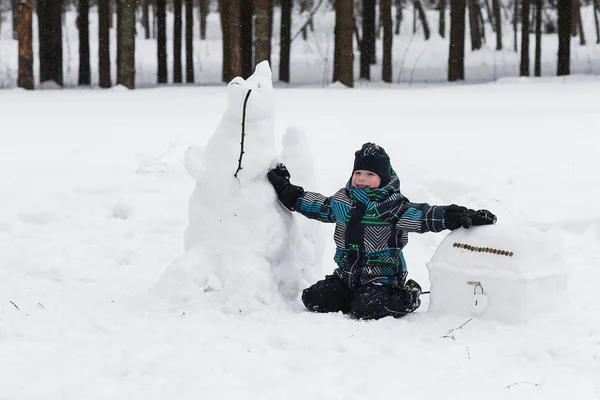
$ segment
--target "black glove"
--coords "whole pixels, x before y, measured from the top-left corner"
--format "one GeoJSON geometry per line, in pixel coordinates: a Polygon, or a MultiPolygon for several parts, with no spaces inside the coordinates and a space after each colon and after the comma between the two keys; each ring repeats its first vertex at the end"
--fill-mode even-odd
{"type": "Polygon", "coordinates": [[[285,207],[291,211],[295,211],[295,204],[298,198],[304,194],[304,190],[301,186],[292,185],[289,180],[290,176],[289,172],[284,164],[279,163],[275,168],[269,170],[267,174],[267,178],[274,188],[280,201],[285,207]]]}
{"type": "Polygon", "coordinates": [[[472,226],[487,225],[494,224],[497,220],[495,215],[486,210],[474,210],[452,204],[446,207],[445,212],[445,225],[447,229],[454,230],[460,227],[467,229],[472,226]]]}

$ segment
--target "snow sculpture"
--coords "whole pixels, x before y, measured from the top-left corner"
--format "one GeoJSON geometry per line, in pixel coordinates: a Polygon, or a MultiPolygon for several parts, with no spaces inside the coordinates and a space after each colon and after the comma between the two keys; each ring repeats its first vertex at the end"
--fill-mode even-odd
{"type": "MultiPolygon", "coordinates": [[[[266,178],[267,170],[278,161],[274,137],[273,89],[268,61],[257,65],[254,74],[246,80],[236,77],[227,86],[228,105],[216,130],[204,148],[192,147],[185,153],[185,168],[196,181],[196,187],[189,203],[189,225],[185,235],[185,254],[168,267],[156,286],[156,290],[174,302],[209,302],[211,306],[220,307],[233,312],[243,312],[265,306],[274,307],[283,304],[283,300],[296,300],[311,269],[319,268],[314,260],[318,258],[311,242],[314,234],[309,227],[299,227],[297,220],[302,217],[293,215],[279,204],[275,192],[266,178]]],[[[285,135],[283,156],[289,159],[292,174],[302,171],[308,175],[304,179],[314,179],[311,156],[302,133],[295,129],[285,135]]]]}
{"type": "Polygon", "coordinates": [[[540,231],[532,228],[520,228],[513,226],[505,228],[500,225],[478,227],[467,230],[461,229],[452,232],[441,242],[428,265],[431,287],[430,311],[468,315],[477,315],[482,318],[514,323],[523,322],[537,315],[562,308],[568,302],[567,285],[568,270],[559,251],[559,246],[540,231]]]}

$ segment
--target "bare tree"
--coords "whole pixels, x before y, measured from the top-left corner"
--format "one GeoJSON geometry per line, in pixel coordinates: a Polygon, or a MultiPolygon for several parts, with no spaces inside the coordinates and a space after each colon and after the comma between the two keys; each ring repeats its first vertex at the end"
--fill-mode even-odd
{"type": "Polygon", "coordinates": [[[361,52],[360,59],[360,78],[365,79],[370,79],[370,67],[376,57],[375,51],[376,33],[376,4],[375,0],[363,0],[362,31],[362,39],[360,48],[361,52]]]}
{"type": "Polygon", "coordinates": [[[173,0],[173,12],[174,16],[173,25],[173,83],[182,83],[183,79],[182,78],[182,0],[173,0]]]}
{"type": "Polygon", "coordinates": [[[291,37],[291,20],[293,1],[291,0],[281,0],[281,12],[280,35],[280,49],[279,72],[279,80],[290,83],[290,59],[291,37]]]}
{"type": "Polygon", "coordinates": [[[135,20],[136,0],[117,0],[117,83],[131,89],[135,89],[135,20]]]}
{"type": "Polygon", "coordinates": [[[438,6],[439,8],[439,33],[442,38],[445,38],[445,34],[446,26],[445,22],[446,6],[446,0],[439,0],[438,6]]]}
{"type": "Polygon", "coordinates": [[[166,36],[166,5],[165,0],[157,0],[156,6],[157,26],[157,57],[158,61],[157,74],[157,83],[168,83],[167,57],[166,36]]]}
{"type": "Polygon", "coordinates": [[[61,0],[37,0],[39,46],[40,70],[40,82],[53,81],[62,86],[63,82],[62,32],[61,15],[61,0]]]}
{"type": "Polygon", "coordinates": [[[403,1],[401,0],[395,0],[396,13],[395,16],[396,19],[395,24],[395,28],[394,32],[396,36],[400,34],[401,23],[403,19],[403,11],[402,9],[403,5],[403,1]]]}
{"type": "Polygon", "coordinates": [[[536,0],[536,30],[535,34],[536,40],[535,56],[534,69],[534,76],[539,77],[541,76],[541,49],[542,27],[542,20],[543,4],[543,0],[536,0]]]}
{"type": "Polygon", "coordinates": [[[193,25],[194,21],[193,14],[193,0],[185,0],[185,8],[186,30],[185,36],[186,40],[186,83],[194,83],[194,63],[193,40],[193,25]]]}
{"type": "Polygon", "coordinates": [[[265,60],[269,61],[269,65],[271,62],[271,45],[272,23],[272,0],[254,0],[255,48],[255,65],[265,60]]]}
{"type": "Polygon", "coordinates": [[[388,83],[392,83],[392,44],[393,38],[391,0],[381,0],[380,5],[380,13],[383,30],[382,75],[382,80],[388,83]]]}
{"type": "Polygon", "coordinates": [[[426,14],[422,4],[420,0],[414,0],[414,7],[418,12],[419,19],[423,28],[423,32],[424,34],[425,40],[428,40],[430,36],[430,31],[428,23],[426,14]]]}
{"type": "Polygon", "coordinates": [[[222,78],[224,82],[228,82],[236,76],[242,76],[242,56],[241,19],[239,3],[235,0],[220,0],[220,13],[223,41],[223,64],[222,78]]]}
{"type": "Polygon", "coordinates": [[[465,14],[466,4],[465,0],[452,0],[450,8],[450,46],[449,53],[448,76],[448,80],[451,81],[464,80],[464,70],[465,26],[465,14]]]}
{"type": "MultiPolygon", "coordinates": [[[[310,12],[313,6],[313,0],[300,0],[300,13],[309,12],[310,12]]],[[[314,27],[312,15],[309,19],[308,24],[307,24],[311,31],[314,31],[314,27]]],[[[307,40],[307,30],[305,25],[302,30],[302,32],[303,40],[307,40]]]]}
{"type": "Polygon", "coordinates": [[[209,0],[199,0],[199,13],[200,39],[205,41],[206,37],[207,17],[209,13],[209,0]]]}
{"type": "Polygon", "coordinates": [[[89,0],[79,0],[79,8],[78,23],[77,23],[79,34],[79,70],[78,85],[90,85],[91,83],[90,53],[89,36],[89,0]]]}
{"type": "Polygon", "coordinates": [[[529,43],[529,0],[522,0],[522,17],[521,21],[522,26],[521,37],[521,49],[520,72],[520,76],[530,76],[529,43]]]}
{"type": "Polygon", "coordinates": [[[150,39],[151,37],[151,28],[149,16],[149,4],[150,0],[141,0],[142,2],[142,18],[141,22],[145,32],[145,39],[150,39]]]}
{"type": "Polygon", "coordinates": [[[570,75],[570,45],[572,17],[572,7],[571,0],[558,0],[557,2],[558,24],[558,32],[559,40],[558,47],[557,70],[557,75],[570,75]]]}
{"type": "Polygon", "coordinates": [[[475,51],[481,49],[482,45],[481,30],[480,26],[479,21],[478,7],[477,0],[468,0],[469,12],[470,31],[471,37],[471,45],[472,51],[475,51]]]}
{"type": "Polygon", "coordinates": [[[18,11],[18,24],[17,28],[18,32],[18,75],[17,86],[29,90],[34,90],[33,60],[32,31],[32,8],[31,0],[21,0],[18,5],[17,13],[18,11]]]}
{"type": "Polygon", "coordinates": [[[496,36],[496,50],[502,50],[503,46],[502,41],[502,18],[500,4],[500,0],[492,0],[492,5],[494,17],[496,36]]]}
{"type": "Polygon", "coordinates": [[[98,0],[98,11],[99,29],[98,33],[99,37],[99,85],[103,88],[108,88],[112,86],[111,78],[110,57],[110,49],[109,34],[110,18],[111,16],[109,8],[109,0],[98,0]]]}
{"type": "Polygon", "coordinates": [[[582,22],[581,11],[581,5],[580,0],[572,0],[573,11],[572,14],[572,35],[575,36],[579,33],[580,39],[580,45],[586,45],[585,35],[582,22]]]}
{"type": "Polygon", "coordinates": [[[334,34],[335,38],[334,51],[334,65],[333,82],[337,81],[349,87],[354,87],[353,62],[354,57],[353,50],[353,37],[354,21],[353,17],[354,5],[353,0],[336,0],[336,15],[335,30],[334,34]]]}

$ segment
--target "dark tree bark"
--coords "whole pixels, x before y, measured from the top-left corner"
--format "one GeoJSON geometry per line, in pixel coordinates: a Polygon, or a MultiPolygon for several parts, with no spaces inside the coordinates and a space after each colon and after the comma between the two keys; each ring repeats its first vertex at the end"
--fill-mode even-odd
{"type": "Polygon", "coordinates": [[[452,0],[450,10],[450,46],[449,53],[448,76],[448,80],[451,81],[464,80],[464,64],[465,32],[465,14],[466,4],[465,0],[452,0]]]}
{"type": "MultiPolygon", "coordinates": [[[[313,6],[313,1],[311,0],[300,0],[300,13],[309,12],[310,12],[313,6]]],[[[309,29],[314,32],[314,26],[312,16],[306,25],[311,28],[309,29]]],[[[302,34],[303,40],[307,40],[307,30],[305,25],[302,30],[302,34]]]]}
{"type": "Polygon", "coordinates": [[[393,38],[392,19],[391,0],[381,0],[380,5],[380,13],[383,29],[382,76],[382,80],[388,83],[392,83],[392,44],[393,38]]]}
{"type": "MultiPolygon", "coordinates": [[[[486,12],[488,17],[488,21],[490,24],[494,33],[496,29],[492,10],[490,7],[489,0],[484,0],[484,4],[486,9],[486,12]]],[[[481,16],[482,20],[482,28],[486,27],[485,26],[483,15],[481,16]]],[[[485,39],[485,29],[482,29],[482,35],[485,39]]],[[[479,7],[480,9],[481,11],[481,7],[479,7]]]]}
{"type": "Polygon", "coordinates": [[[543,4],[543,0],[536,0],[536,46],[535,53],[534,74],[537,78],[541,76],[541,49],[542,27],[542,20],[543,4]]]}
{"type": "Polygon", "coordinates": [[[291,17],[293,4],[293,0],[281,0],[281,13],[280,36],[280,50],[279,73],[279,80],[290,83],[290,58],[291,36],[291,17]]]}
{"type": "Polygon", "coordinates": [[[271,65],[271,45],[272,23],[272,0],[254,0],[255,45],[255,65],[265,60],[267,60],[271,65]]]}
{"type": "Polygon", "coordinates": [[[199,0],[199,15],[200,37],[201,41],[206,39],[206,35],[207,17],[209,13],[209,0],[199,0]]]}
{"type": "Polygon", "coordinates": [[[18,12],[18,24],[17,28],[18,32],[18,73],[17,86],[29,90],[34,90],[33,59],[32,14],[32,8],[31,0],[19,1],[17,12],[18,12]]]}
{"type": "Polygon", "coordinates": [[[62,36],[61,13],[61,0],[38,0],[37,4],[39,37],[40,78],[40,82],[53,81],[62,87],[63,83],[63,77],[62,36]]]}
{"type": "Polygon", "coordinates": [[[580,38],[580,45],[585,45],[586,43],[581,14],[581,5],[580,0],[572,0],[573,10],[572,19],[573,17],[573,30],[574,28],[573,36],[576,36],[578,31],[580,38]]]}
{"type": "Polygon", "coordinates": [[[193,0],[185,0],[186,32],[185,36],[186,38],[186,81],[188,83],[194,83],[194,63],[193,40],[193,0]]]}
{"type": "Polygon", "coordinates": [[[173,5],[174,20],[173,27],[173,83],[182,83],[183,79],[182,78],[182,0],[174,0],[173,5]]]}
{"type": "Polygon", "coordinates": [[[401,23],[403,19],[402,2],[402,0],[395,0],[396,12],[395,18],[396,17],[395,24],[395,28],[394,32],[396,36],[400,34],[401,23]]]}
{"type": "Polygon", "coordinates": [[[360,63],[360,78],[370,80],[370,67],[376,57],[375,51],[375,47],[376,31],[375,33],[376,17],[375,0],[363,0],[362,32],[360,63]]]}
{"type": "Polygon", "coordinates": [[[521,48],[520,72],[520,76],[530,76],[529,44],[529,0],[522,0],[522,15],[521,48]]]}
{"type": "Polygon", "coordinates": [[[519,9],[518,4],[519,6],[519,0],[514,0],[513,21],[514,46],[514,51],[517,52],[518,50],[518,28],[519,14],[518,16],[519,9]]]}
{"type": "Polygon", "coordinates": [[[439,0],[439,33],[442,38],[445,38],[445,32],[446,28],[445,17],[446,4],[446,0],[439,0]]]}
{"type": "Polygon", "coordinates": [[[20,0],[12,0],[12,8],[11,6],[12,14],[12,25],[13,27],[12,36],[14,40],[18,40],[18,27],[19,23],[18,18],[19,14],[18,7],[20,0]]]}
{"type": "Polygon", "coordinates": [[[478,6],[475,0],[468,0],[469,10],[470,31],[471,39],[471,45],[472,51],[475,51],[481,49],[482,45],[480,24],[479,23],[478,6]]]}
{"type": "Polygon", "coordinates": [[[223,72],[222,77],[224,82],[228,82],[235,77],[243,75],[242,53],[241,22],[240,8],[237,0],[220,0],[220,14],[223,37],[223,72]]]}
{"type": "Polygon", "coordinates": [[[354,5],[353,0],[336,0],[336,19],[334,37],[335,35],[334,56],[334,65],[333,82],[338,81],[346,86],[350,87],[354,87],[353,64],[353,30],[354,26],[353,13],[354,5]]]}
{"type": "Polygon", "coordinates": [[[135,22],[136,0],[117,0],[117,83],[131,89],[135,89],[135,22]]]}
{"type": "Polygon", "coordinates": [[[99,85],[103,88],[108,88],[112,86],[111,78],[110,57],[110,47],[109,34],[110,18],[111,16],[109,8],[109,0],[98,0],[99,38],[99,85]]]}
{"type": "Polygon", "coordinates": [[[414,6],[415,8],[418,12],[419,19],[423,28],[423,29],[425,40],[428,40],[430,36],[430,31],[425,11],[422,4],[420,0],[414,0],[414,6]]]}
{"type": "Polygon", "coordinates": [[[242,77],[245,79],[249,77],[253,72],[253,24],[252,26],[254,0],[247,0],[239,2],[234,0],[234,3],[237,3],[240,10],[240,19],[242,54],[242,77]]]}
{"type": "Polygon", "coordinates": [[[141,22],[143,27],[145,31],[145,39],[150,39],[151,37],[151,28],[149,16],[149,4],[150,0],[142,0],[142,18],[141,22]]]}
{"type": "Polygon", "coordinates": [[[594,19],[597,38],[596,44],[600,44],[600,25],[598,17],[599,7],[599,5],[598,0],[592,0],[593,4],[594,19]]]}
{"type": "Polygon", "coordinates": [[[558,0],[557,3],[558,23],[557,21],[559,41],[558,47],[557,70],[557,75],[570,75],[570,38],[572,19],[572,7],[571,0],[558,0]]]}
{"type": "Polygon", "coordinates": [[[480,4],[476,1],[475,2],[475,10],[476,8],[478,18],[479,26],[480,37],[483,43],[487,42],[486,41],[485,32],[485,20],[482,12],[482,8],[480,4]]]}
{"type": "Polygon", "coordinates": [[[165,0],[157,0],[156,8],[157,22],[157,57],[158,61],[157,80],[158,83],[168,83],[167,55],[166,36],[166,5],[165,0]]]}
{"type": "Polygon", "coordinates": [[[492,0],[492,5],[495,25],[496,37],[496,50],[502,50],[503,46],[502,39],[502,18],[500,4],[500,0],[492,0]]]}
{"type": "Polygon", "coordinates": [[[91,83],[90,53],[89,36],[89,0],[79,0],[79,13],[78,20],[79,42],[79,70],[78,85],[90,85],[91,83]]]}

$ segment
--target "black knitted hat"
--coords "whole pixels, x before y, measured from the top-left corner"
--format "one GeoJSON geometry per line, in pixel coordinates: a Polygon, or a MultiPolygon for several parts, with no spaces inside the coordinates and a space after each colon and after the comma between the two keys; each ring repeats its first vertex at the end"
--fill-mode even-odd
{"type": "Polygon", "coordinates": [[[390,182],[392,169],[391,170],[390,158],[384,149],[376,144],[372,143],[365,143],[360,150],[356,151],[354,165],[352,173],[353,173],[357,170],[367,170],[376,173],[381,179],[381,188],[390,182]]]}

